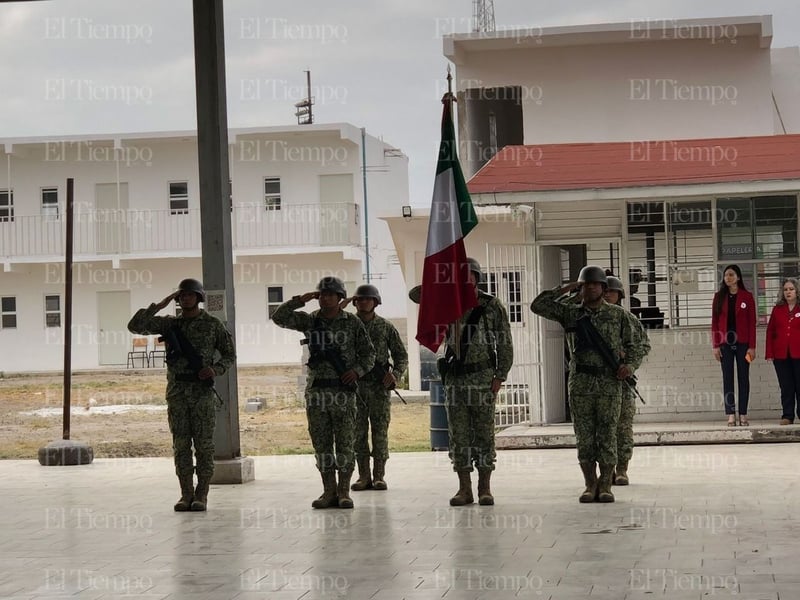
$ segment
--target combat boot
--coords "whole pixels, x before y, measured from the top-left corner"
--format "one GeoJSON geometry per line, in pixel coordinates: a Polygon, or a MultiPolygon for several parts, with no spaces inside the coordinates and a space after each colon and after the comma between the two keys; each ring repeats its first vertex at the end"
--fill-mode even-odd
{"type": "Polygon", "coordinates": [[[603,503],[615,502],[614,496],[611,490],[612,480],[614,469],[614,464],[600,464],[600,476],[598,482],[598,490],[597,501],[603,503]]]}
{"type": "Polygon", "coordinates": [[[370,475],[370,460],[368,455],[363,457],[359,457],[357,462],[359,477],[351,486],[351,490],[356,491],[361,491],[373,488],[373,482],[370,475]]]}
{"type": "Polygon", "coordinates": [[[455,495],[449,501],[451,506],[461,506],[474,503],[474,500],[471,488],[471,476],[469,471],[459,471],[457,472],[459,479],[459,489],[455,495]]]}
{"type": "Polygon", "coordinates": [[[190,474],[179,477],[179,481],[181,490],[181,497],[178,502],[174,505],[174,510],[178,512],[183,512],[191,510],[191,507],[194,496],[193,474],[189,473],[190,474]]]}
{"type": "Polygon", "coordinates": [[[198,476],[198,483],[194,493],[194,498],[191,504],[191,511],[198,511],[196,512],[206,511],[207,507],[207,499],[210,483],[210,476],[198,476]]]}
{"type": "Polygon", "coordinates": [[[373,481],[372,485],[375,490],[387,490],[387,485],[384,479],[385,475],[385,468],[386,460],[376,459],[374,460],[373,481]]]}
{"type": "Polygon", "coordinates": [[[312,502],[312,508],[323,509],[330,508],[338,506],[336,471],[334,470],[320,471],[324,489],[322,495],[312,502]]]}
{"type": "Polygon", "coordinates": [[[595,461],[581,461],[580,464],[585,480],[585,489],[579,498],[579,502],[584,503],[590,503],[595,501],[598,491],[598,483],[595,461]]]}
{"type": "Polygon", "coordinates": [[[352,470],[347,471],[339,471],[338,492],[338,508],[352,509],[354,506],[353,500],[349,497],[350,483],[352,474],[352,470]]]}
{"type": "Polygon", "coordinates": [[[620,461],[617,465],[614,474],[613,480],[613,484],[622,486],[629,485],[629,479],[627,473],[628,461],[620,461]]]}
{"type": "Polygon", "coordinates": [[[478,469],[479,476],[478,485],[478,499],[479,505],[494,505],[494,499],[490,489],[490,483],[492,471],[491,469],[478,469]]]}

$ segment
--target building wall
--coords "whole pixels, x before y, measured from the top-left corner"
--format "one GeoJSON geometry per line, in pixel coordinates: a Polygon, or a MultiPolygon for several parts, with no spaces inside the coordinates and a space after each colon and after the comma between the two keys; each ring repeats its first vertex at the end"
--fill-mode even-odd
{"type": "MultiPolygon", "coordinates": [[[[741,38],[734,45],[724,40],[712,45],[708,40],[693,40],[557,47],[541,47],[468,54],[463,64],[457,64],[457,89],[461,91],[475,87],[522,86],[524,144],[645,140],[666,140],[753,135],[770,135],[776,133],[771,87],[770,50],[759,47],[757,38],[741,38]]],[[[461,103],[459,110],[462,136],[460,140],[461,155],[468,179],[476,171],[485,152],[476,146],[467,103],[461,103]]]]}
{"type": "MultiPolygon", "coordinates": [[[[199,237],[199,190],[195,139],[191,136],[118,140],[115,152],[113,139],[54,142],[9,142],[3,147],[12,154],[0,154],[0,189],[13,188],[15,223],[0,223],[0,237],[16,226],[15,237],[26,236],[22,223],[35,223],[37,231],[62,230],[67,176],[75,179],[76,212],[95,210],[95,184],[121,182],[128,183],[129,207],[152,218],[144,227],[148,232],[159,229],[159,223],[190,223],[198,231],[180,250],[163,251],[138,245],[135,253],[115,255],[76,254],[73,311],[73,368],[86,369],[98,367],[98,341],[97,292],[128,291],[131,298],[124,323],[118,323],[118,336],[130,337],[124,325],[136,309],[164,298],[184,277],[202,278],[199,237]],[[61,220],[41,227],[41,187],[58,186],[61,220]],[[188,181],[189,215],[169,215],[169,182],[188,181]]],[[[320,205],[320,176],[346,174],[352,178],[352,196],[346,201],[358,207],[357,211],[323,213],[322,220],[356,219],[351,245],[312,246],[267,240],[263,247],[234,248],[234,278],[236,299],[237,347],[240,364],[291,364],[301,360],[300,334],[282,330],[267,320],[267,287],[282,287],[284,300],[314,289],[321,276],[334,275],[343,279],[350,294],[364,281],[364,196],[360,130],[345,124],[323,131],[302,130],[295,135],[277,132],[231,136],[230,157],[234,207],[252,203],[255,216],[263,214],[263,177],[280,176],[282,212],[287,216],[293,205],[320,205]]],[[[44,295],[61,295],[63,324],[63,265],[45,261],[63,253],[63,243],[57,252],[1,255],[0,296],[14,296],[17,301],[17,328],[0,329],[0,352],[4,355],[0,371],[60,370],[63,363],[63,329],[44,326],[44,295]]],[[[405,317],[405,300],[390,290],[405,286],[382,214],[400,214],[402,205],[408,204],[408,159],[400,152],[368,134],[366,148],[371,270],[386,299],[382,315],[398,318],[405,317]]],[[[84,228],[76,222],[76,235],[94,239],[96,222],[84,228]]],[[[298,211],[296,220],[302,226],[306,212],[298,211]]]]}
{"type": "MultiPolygon", "coordinates": [[[[115,269],[108,260],[74,264],[73,275],[72,367],[76,369],[90,369],[98,367],[99,343],[102,336],[111,336],[128,344],[131,337],[126,327],[128,320],[136,310],[158,302],[177,288],[178,282],[187,277],[201,278],[202,269],[200,258],[127,261],[115,269]],[[98,320],[98,292],[128,292],[130,300],[124,311],[125,317],[110,330],[101,332],[98,320]]],[[[321,277],[332,275],[342,278],[350,292],[361,278],[361,262],[356,260],[343,261],[340,255],[313,254],[273,258],[251,257],[234,265],[237,356],[240,365],[279,364],[297,364],[301,358],[300,333],[277,328],[267,317],[267,287],[274,286],[283,288],[283,300],[313,290],[321,277]]],[[[17,328],[0,328],[0,346],[4,355],[0,371],[11,372],[59,370],[63,367],[64,304],[64,265],[51,263],[20,266],[15,272],[0,274],[0,295],[16,297],[17,328]],[[62,327],[45,327],[44,295],[61,295],[62,327]]],[[[161,310],[160,315],[175,314],[175,306],[161,310]]],[[[316,302],[310,302],[304,310],[311,311],[319,307],[316,302]]]]}
{"type": "MultiPolygon", "coordinates": [[[[688,418],[695,420],[724,420],[721,367],[711,354],[710,325],[708,329],[648,330],[652,349],[644,364],[637,374],[639,382],[638,388],[646,400],[645,406],[637,400],[637,419],[644,421],[667,421],[688,418]]],[[[756,359],[751,363],[750,372],[751,389],[748,413],[753,418],[779,419],[781,414],[780,391],[772,363],[764,359],[764,339],[766,327],[758,327],[757,333],[756,359]]]]}

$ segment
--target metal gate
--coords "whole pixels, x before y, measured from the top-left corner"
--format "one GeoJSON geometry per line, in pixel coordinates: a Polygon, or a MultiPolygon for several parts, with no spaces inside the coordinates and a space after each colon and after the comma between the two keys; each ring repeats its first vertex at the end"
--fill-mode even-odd
{"type": "Polygon", "coordinates": [[[500,299],[508,310],[511,328],[514,357],[513,365],[498,395],[495,412],[495,425],[503,427],[527,422],[532,423],[542,423],[541,392],[541,361],[539,341],[539,324],[529,307],[536,293],[535,262],[535,247],[531,245],[499,245],[487,244],[484,268],[487,276],[486,291],[500,299]]]}

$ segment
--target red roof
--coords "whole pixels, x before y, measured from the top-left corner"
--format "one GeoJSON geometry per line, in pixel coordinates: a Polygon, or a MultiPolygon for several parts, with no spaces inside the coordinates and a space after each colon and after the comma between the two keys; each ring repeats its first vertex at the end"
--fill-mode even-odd
{"type": "Polygon", "coordinates": [[[754,181],[800,179],[800,134],[751,137],[599,143],[579,143],[506,146],[473,176],[468,185],[471,193],[571,190],[754,181]]]}

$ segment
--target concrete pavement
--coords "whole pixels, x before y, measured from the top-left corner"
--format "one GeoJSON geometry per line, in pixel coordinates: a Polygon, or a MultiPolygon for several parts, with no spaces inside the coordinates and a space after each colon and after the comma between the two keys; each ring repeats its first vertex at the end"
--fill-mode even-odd
{"type": "Polygon", "coordinates": [[[632,485],[615,489],[617,503],[580,505],[576,499],[583,486],[574,449],[501,450],[493,482],[496,506],[451,508],[447,501],[458,485],[444,452],[394,454],[386,467],[389,491],[353,493],[356,509],[313,511],[309,503],[322,491],[311,456],[255,457],[256,481],[245,485],[212,486],[207,513],[173,513],[172,506],[179,494],[169,459],[100,459],[84,467],[43,467],[34,461],[0,461],[3,489],[0,499],[0,597],[27,600],[61,598],[99,599],[122,598],[217,600],[349,598],[354,599],[509,599],[513,598],[639,600],[646,598],[780,600],[800,598],[800,571],[796,567],[800,489],[796,467],[800,453],[798,444],[734,444],[637,447],[630,469],[632,485]]]}

